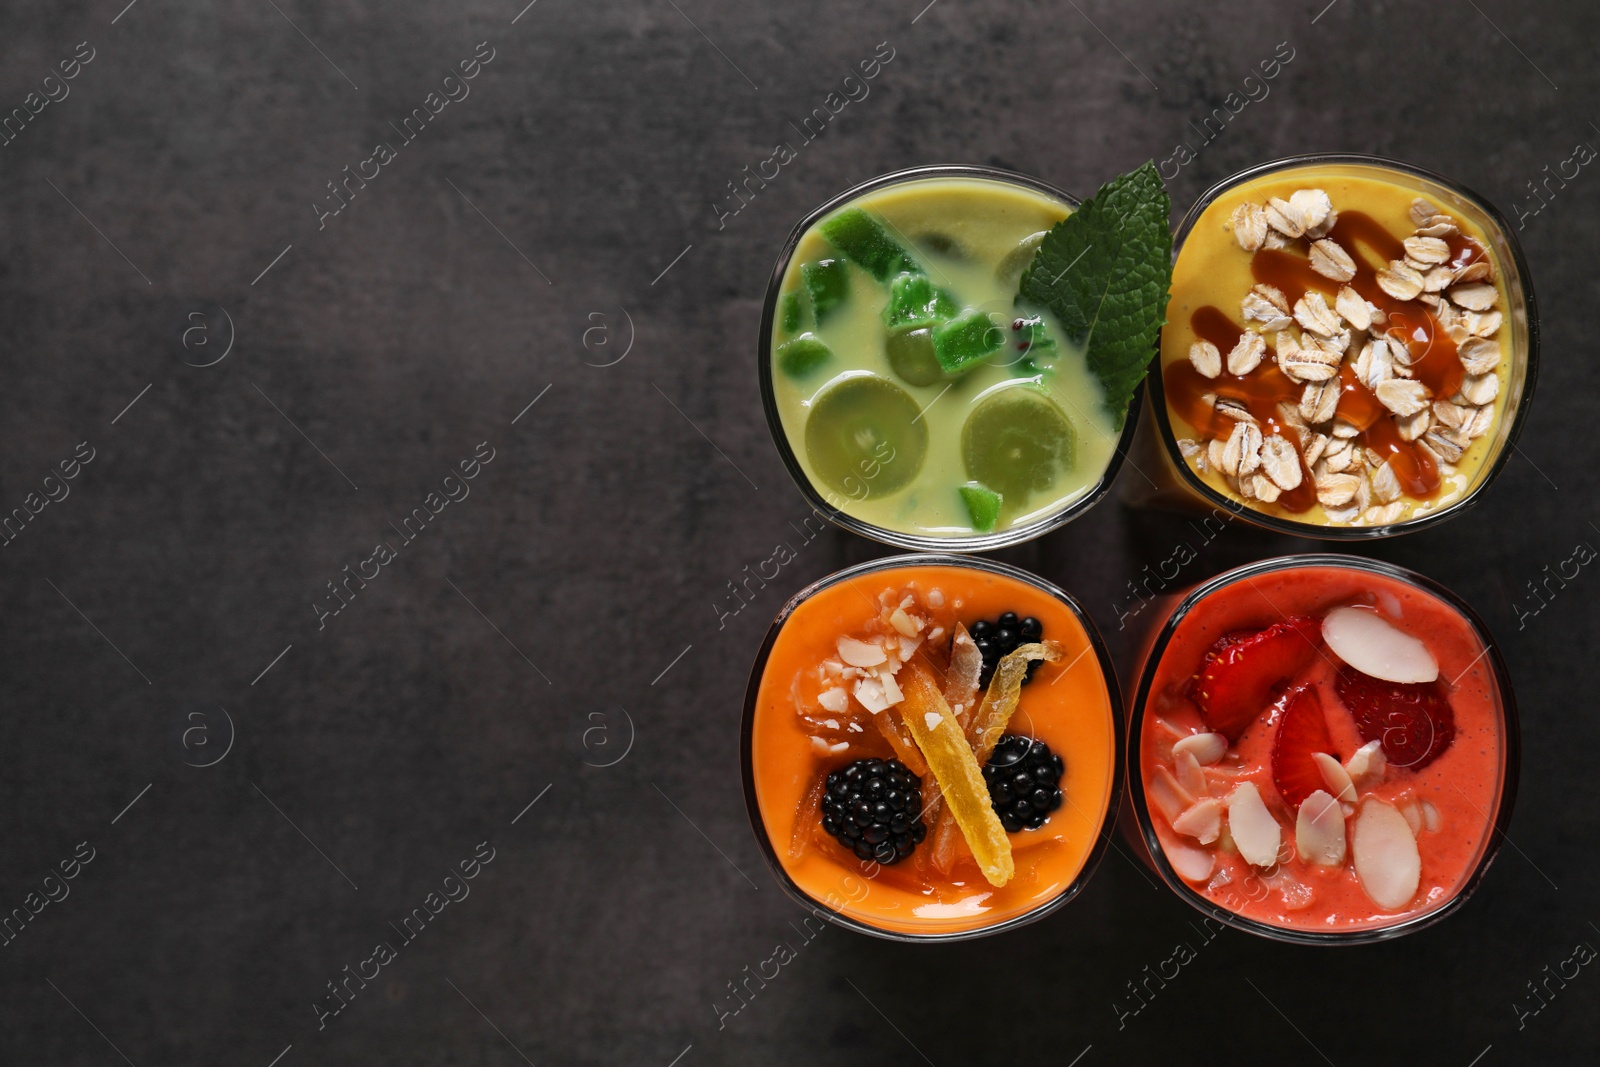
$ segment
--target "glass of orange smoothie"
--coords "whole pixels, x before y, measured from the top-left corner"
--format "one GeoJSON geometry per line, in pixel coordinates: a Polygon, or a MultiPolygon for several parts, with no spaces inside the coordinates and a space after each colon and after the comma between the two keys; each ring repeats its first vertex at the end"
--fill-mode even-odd
{"type": "Polygon", "coordinates": [[[1414,531],[1456,515],[1480,498],[1508,459],[1530,401],[1536,374],[1538,326],[1528,268],[1509,224],[1491,204],[1452,181],[1406,164],[1365,155],[1319,155],[1289,158],[1252,168],[1216,184],[1191,210],[1176,233],[1173,287],[1157,372],[1150,376],[1151,415],[1134,454],[1155,477],[1130,489],[1136,502],[1226,509],[1256,524],[1285,533],[1329,539],[1361,539],[1414,531]]]}
{"type": "Polygon", "coordinates": [[[1167,603],[1169,612],[1150,638],[1130,712],[1129,761],[1137,835],[1153,867],[1181,898],[1227,925],[1273,939],[1308,944],[1348,944],[1390,939],[1438,921],[1462,906],[1491,864],[1510,818],[1518,771],[1518,729],[1511,685],[1494,641],[1472,610],[1438,583],[1389,564],[1343,555],[1302,555],[1262,561],[1226,573],[1167,603]]]}
{"type": "Polygon", "coordinates": [[[983,559],[917,554],[881,559],[836,573],[799,592],[778,614],[753,669],[743,720],[743,771],[748,813],[769,867],[785,890],[820,919],[895,941],[945,941],[981,936],[1034,921],[1068,902],[1085,886],[1108,843],[1120,791],[1120,702],[1106,650],[1084,610],[1064,591],[1026,572],[983,559]]]}

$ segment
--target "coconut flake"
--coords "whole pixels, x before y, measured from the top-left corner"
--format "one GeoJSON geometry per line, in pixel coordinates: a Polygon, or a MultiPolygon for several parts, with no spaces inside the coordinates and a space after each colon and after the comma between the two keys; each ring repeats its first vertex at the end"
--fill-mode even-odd
{"type": "Polygon", "coordinates": [[[1437,661],[1423,642],[1399,629],[1369,608],[1346,606],[1333,609],[1323,620],[1322,632],[1329,646],[1341,660],[1366,675],[1397,683],[1426,683],[1436,680],[1439,672],[1437,661]]]}
{"type": "Polygon", "coordinates": [[[871,677],[859,679],[854,688],[855,697],[871,714],[879,714],[889,706],[882,684],[878,679],[871,677]]]}
{"type": "Polygon", "coordinates": [[[890,623],[901,634],[908,638],[914,638],[922,629],[924,624],[921,619],[907,614],[902,607],[895,610],[890,617],[890,623]]]}
{"type": "Polygon", "coordinates": [[[937,712],[929,711],[924,714],[926,728],[930,730],[934,730],[940,725],[943,720],[941,715],[937,712]]]}
{"type": "Polygon", "coordinates": [[[886,705],[891,706],[898,704],[903,701],[904,696],[892,673],[883,670],[878,676],[878,680],[883,689],[886,705]]]}
{"type": "Polygon", "coordinates": [[[886,662],[887,656],[882,646],[878,644],[859,640],[848,636],[840,636],[837,641],[837,647],[840,657],[845,663],[855,667],[863,668],[876,666],[886,662]]]}
{"type": "Polygon", "coordinates": [[[818,694],[818,702],[825,710],[836,713],[844,713],[848,708],[848,695],[844,689],[839,687],[834,687],[824,690],[818,694]]]}

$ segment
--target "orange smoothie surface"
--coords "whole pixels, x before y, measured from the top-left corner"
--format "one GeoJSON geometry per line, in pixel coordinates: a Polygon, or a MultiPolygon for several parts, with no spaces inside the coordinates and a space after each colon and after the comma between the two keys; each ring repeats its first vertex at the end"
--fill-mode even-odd
{"type": "MultiPolygon", "coordinates": [[[[1381,574],[1339,567],[1308,566],[1246,577],[1209,595],[1183,617],[1161,657],[1144,709],[1139,763],[1152,824],[1170,863],[1190,887],[1225,909],[1258,922],[1290,929],[1333,932],[1386,926],[1436,910],[1452,900],[1475,871],[1488,846],[1505,779],[1505,717],[1495,673],[1478,632],[1454,607],[1419,587],[1381,574]],[[1208,651],[1223,635],[1260,630],[1295,615],[1319,619],[1342,604],[1370,606],[1401,631],[1421,640],[1437,661],[1455,723],[1455,738],[1441,756],[1415,770],[1389,763],[1380,780],[1358,782],[1359,804],[1376,797],[1407,813],[1421,858],[1420,884],[1408,904],[1386,910],[1369,898],[1356,874],[1348,847],[1342,865],[1324,866],[1302,861],[1295,848],[1296,813],[1278,796],[1270,758],[1281,708],[1275,704],[1247,727],[1218,763],[1202,768],[1210,797],[1226,798],[1243,782],[1253,782],[1283,832],[1276,866],[1252,867],[1225,838],[1208,846],[1175,831],[1151,791],[1157,768],[1173,769],[1175,740],[1208,730],[1187,690],[1208,651]]],[[[1319,693],[1334,756],[1343,764],[1364,744],[1351,713],[1336,695],[1333,678],[1342,665],[1325,643],[1290,686],[1310,685],[1319,693]]],[[[1347,841],[1356,822],[1356,805],[1345,804],[1347,841]]]]}
{"type": "MultiPolygon", "coordinates": [[[[1070,607],[1048,593],[1015,578],[960,566],[910,565],[847,578],[812,595],[784,621],[762,673],[751,729],[753,783],[763,827],[786,874],[807,897],[845,917],[886,931],[927,935],[952,934],[984,928],[1022,916],[1052,901],[1073,886],[1095,846],[1107,816],[1114,781],[1116,730],[1110,691],[1088,632],[1070,607]],[[888,742],[876,730],[850,731],[845,716],[820,707],[817,697],[825,686],[820,665],[835,657],[839,637],[856,635],[908,595],[929,622],[922,659],[943,668],[953,627],[1010,611],[1041,620],[1045,639],[1063,646],[1063,660],[1042,665],[1022,694],[1007,730],[1043,740],[1064,760],[1063,803],[1040,829],[1009,834],[1017,872],[1003,888],[990,885],[963,844],[948,877],[930,862],[932,835],[906,859],[890,867],[858,859],[824,831],[806,800],[826,774],[861,758],[895,756],[888,742]],[[813,738],[818,736],[837,751],[825,751],[813,738]]],[[[852,702],[852,718],[871,720],[852,702]]]]}

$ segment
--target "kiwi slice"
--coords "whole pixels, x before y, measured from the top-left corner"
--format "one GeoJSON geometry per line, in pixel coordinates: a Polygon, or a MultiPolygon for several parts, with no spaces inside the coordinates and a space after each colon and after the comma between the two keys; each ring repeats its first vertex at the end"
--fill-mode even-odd
{"type": "Polygon", "coordinates": [[[923,465],[927,444],[927,428],[916,402],[903,388],[882,377],[864,375],[846,378],[829,385],[813,400],[805,431],[805,446],[811,468],[828,486],[856,500],[887,495],[902,488],[916,477],[923,465]]]}
{"type": "Polygon", "coordinates": [[[891,367],[900,379],[913,386],[924,386],[932,384],[943,377],[943,372],[935,354],[931,328],[921,328],[892,332],[886,340],[886,354],[891,367]]]}
{"type": "Polygon", "coordinates": [[[1049,397],[1031,387],[1017,386],[995,391],[975,405],[963,428],[961,441],[964,466],[969,477],[1001,495],[1007,511],[1014,514],[1027,502],[1031,494],[1047,491],[1075,466],[1076,436],[1071,421],[1049,397]]]}

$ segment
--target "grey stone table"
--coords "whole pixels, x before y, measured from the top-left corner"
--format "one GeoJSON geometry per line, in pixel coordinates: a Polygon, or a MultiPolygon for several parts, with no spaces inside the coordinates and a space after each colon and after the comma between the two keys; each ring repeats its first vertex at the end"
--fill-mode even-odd
{"type": "MultiPolygon", "coordinates": [[[[1594,7],[1576,2],[986,3],[771,5],[705,0],[399,2],[14,0],[0,18],[0,507],[40,506],[0,550],[0,910],[23,909],[0,947],[0,1062],[19,1064],[763,1064],[1220,1062],[1247,1053],[1306,1063],[1594,1063],[1600,976],[1569,961],[1600,940],[1593,568],[1535,602],[1527,588],[1599,538],[1593,341],[1583,331],[1597,298],[1600,177],[1591,166],[1530,191],[1599,138],[1594,7]],[[753,345],[774,250],[800,214],[860,178],[926,161],[1000,163],[1084,192],[1149,158],[1164,162],[1179,211],[1214,180],[1262,159],[1321,148],[1388,153],[1455,176],[1518,216],[1544,314],[1544,373],[1520,449],[1481,507],[1436,531],[1359,550],[1433,574],[1474,602],[1501,636],[1522,706],[1526,756],[1512,838],[1479,893],[1451,921],[1391,945],[1349,952],[1285,948],[1229,932],[1200,943],[1191,911],[1114,852],[1078,901],[1043,923],[992,939],[920,951],[828,929],[737,1013],[718,1018],[730,983],[770,955],[800,913],[766,873],[743,813],[737,731],[748,667],[775,608],[805,582],[883,550],[834,530],[810,540],[752,605],[724,618],[726,585],[795,534],[806,508],[774,453],[757,401],[753,345]],[[875,54],[881,69],[812,140],[793,127],[875,54]],[[1197,956],[1134,1013],[1126,991],[1182,942],[1197,956]],[[797,155],[745,200],[730,190],[783,142],[797,155]],[[369,565],[380,539],[399,547],[338,600],[329,585],[369,565]],[[1244,80],[1274,55],[1282,65],[1263,92],[1244,80]]],[[[1117,628],[1126,582],[1190,535],[1181,518],[1106,502],[1077,524],[1004,556],[1082,597],[1125,665],[1139,625],[1117,628]]],[[[1200,548],[1191,577],[1311,544],[1233,528],[1200,548]]]]}

